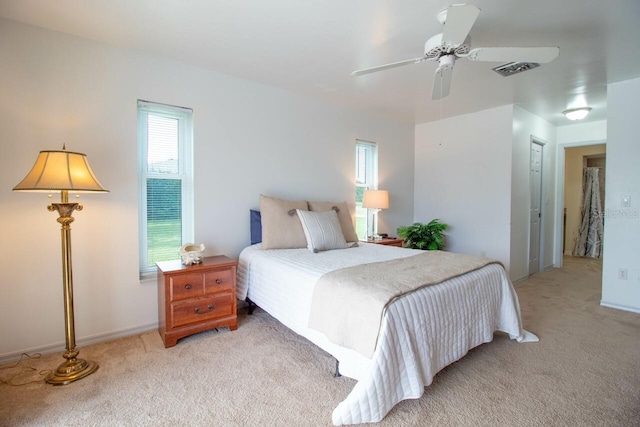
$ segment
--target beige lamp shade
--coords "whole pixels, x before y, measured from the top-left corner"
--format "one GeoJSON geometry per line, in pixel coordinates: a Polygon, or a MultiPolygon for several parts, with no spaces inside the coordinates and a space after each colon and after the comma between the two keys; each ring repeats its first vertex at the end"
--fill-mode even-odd
{"type": "Polygon", "coordinates": [[[365,190],[363,199],[362,208],[379,209],[389,209],[389,202],[388,191],[384,190],[365,190]]]}
{"type": "Polygon", "coordinates": [[[12,189],[16,191],[32,191],[55,192],[65,191],[78,192],[107,192],[98,181],[94,175],[89,165],[85,154],[63,150],[56,151],[41,151],[38,156],[31,170],[21,182],[12,189]]]}

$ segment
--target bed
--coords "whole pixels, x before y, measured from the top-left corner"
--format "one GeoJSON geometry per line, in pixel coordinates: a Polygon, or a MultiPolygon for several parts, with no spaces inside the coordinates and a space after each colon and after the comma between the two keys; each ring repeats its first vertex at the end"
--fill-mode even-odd
{"type": "Polygon", "coordinates": [[[342,345],[328,338],[327,334],[309,326],[311,312],[317,307],[314,297],[318,283],[332,274],[366,265],[400,262],[413,259],[423,251],[360,242],[356,245],[350,244],[339,250],[315,250],[311,247],[269,249],[270,243],[261,242],[247,247],[240,253],[237,277],[237,299],[251,301],[296,333],[306,338],[335,358],[339,364],[340,374],[358,380],[349,395],[333,410],[332,419],[334,425],[354,424],[380,421],[401,400],[422,397],[425,387],[431,384],[436,373],[448,365],[463,357],[469,350],[481,344],[492,341],[494,332],[501,331],[518,341],[537,341],[537,337],[522,328],[518,299],[502,265],[496,262],[489,262],[466,273],[424,286],[394,298],[384,308],[376,334],[375,345],[370,354],[348,345],[342,345]]]}

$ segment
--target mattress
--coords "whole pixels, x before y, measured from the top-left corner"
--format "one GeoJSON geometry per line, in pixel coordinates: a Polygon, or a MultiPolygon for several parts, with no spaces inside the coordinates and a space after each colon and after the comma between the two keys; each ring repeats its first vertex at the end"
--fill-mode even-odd
{"type": "Polygon", "coordinates": [[[305,249],[262,250],[259,243],[246,248],[240,253],[237,277],[237,298],[243,300],[248,297],[256,304],[296,333],[305,337],[340,361],[340,373],[358,381],[353,390],[333,411],[332,420],[335,425],[350,424],[379,421],[401,400],[420,397],[438,371],[462,357],[472,348],[492,340],[494,331],[503,331],[519,341],[532,341],[538,339],[522,329],[518,299],[502,265],[491,264],[483,268],[403,296],[389,305],[384,313],[377,346],[371,358],[367,358],[358,352],[332,343],[323,334],[307,327],[315,282],[324,274],[337,269],[362,264],[412,256],[420,251],[381,245],[361,243],[359,247],[315,253],[305,249]]]}

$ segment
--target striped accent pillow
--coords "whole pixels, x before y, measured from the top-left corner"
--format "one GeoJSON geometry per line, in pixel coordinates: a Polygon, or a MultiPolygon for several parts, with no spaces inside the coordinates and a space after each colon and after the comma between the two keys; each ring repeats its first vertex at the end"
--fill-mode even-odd
{"type": "Polygon", "coordinates": [[[347,243],[343,234],[337,213],[334,210],[322,212],[303,211],[298,209],[297,211],[307,242],[308,249],[315,253],[335,249],[343,249],[348,247],[347,243]]]}

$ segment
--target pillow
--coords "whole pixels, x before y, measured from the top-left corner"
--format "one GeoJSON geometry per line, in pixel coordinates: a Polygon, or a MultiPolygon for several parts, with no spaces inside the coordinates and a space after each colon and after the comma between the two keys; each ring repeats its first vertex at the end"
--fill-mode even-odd
{"type": "Polygon", "coordinates": [[[316,212],[297,210],[307,242],[307,248],[315,253],[335,249],[344,249],[348,246],[343,234],[341,228],[337,213],[334,211],[316,212]]]}
{"type": "Polygon", "coordinates": [[[359,240],[354,228],[353,221],[349,208],[346,202],[308,202],[309,206],[309,210],[316,212],[328,211],[338,209],[336,210],[344,237],[347,242],[357,242],[359,240]]]}
{"type": "Polygon", "coordinates": [[[260,208],[262,228],[262,249],[271,249],[304,248],[307,246],[305,235],[298,216],[295,209],[308,210],[308,206],[306,201],[291,201],[260,195],[260,208]]]}
{"type": "Polygon", "coordinates": [[[251,244],[262,243],[262,232],[261,215],[260,211],[250,209],[250,222],[251,244]]]}

